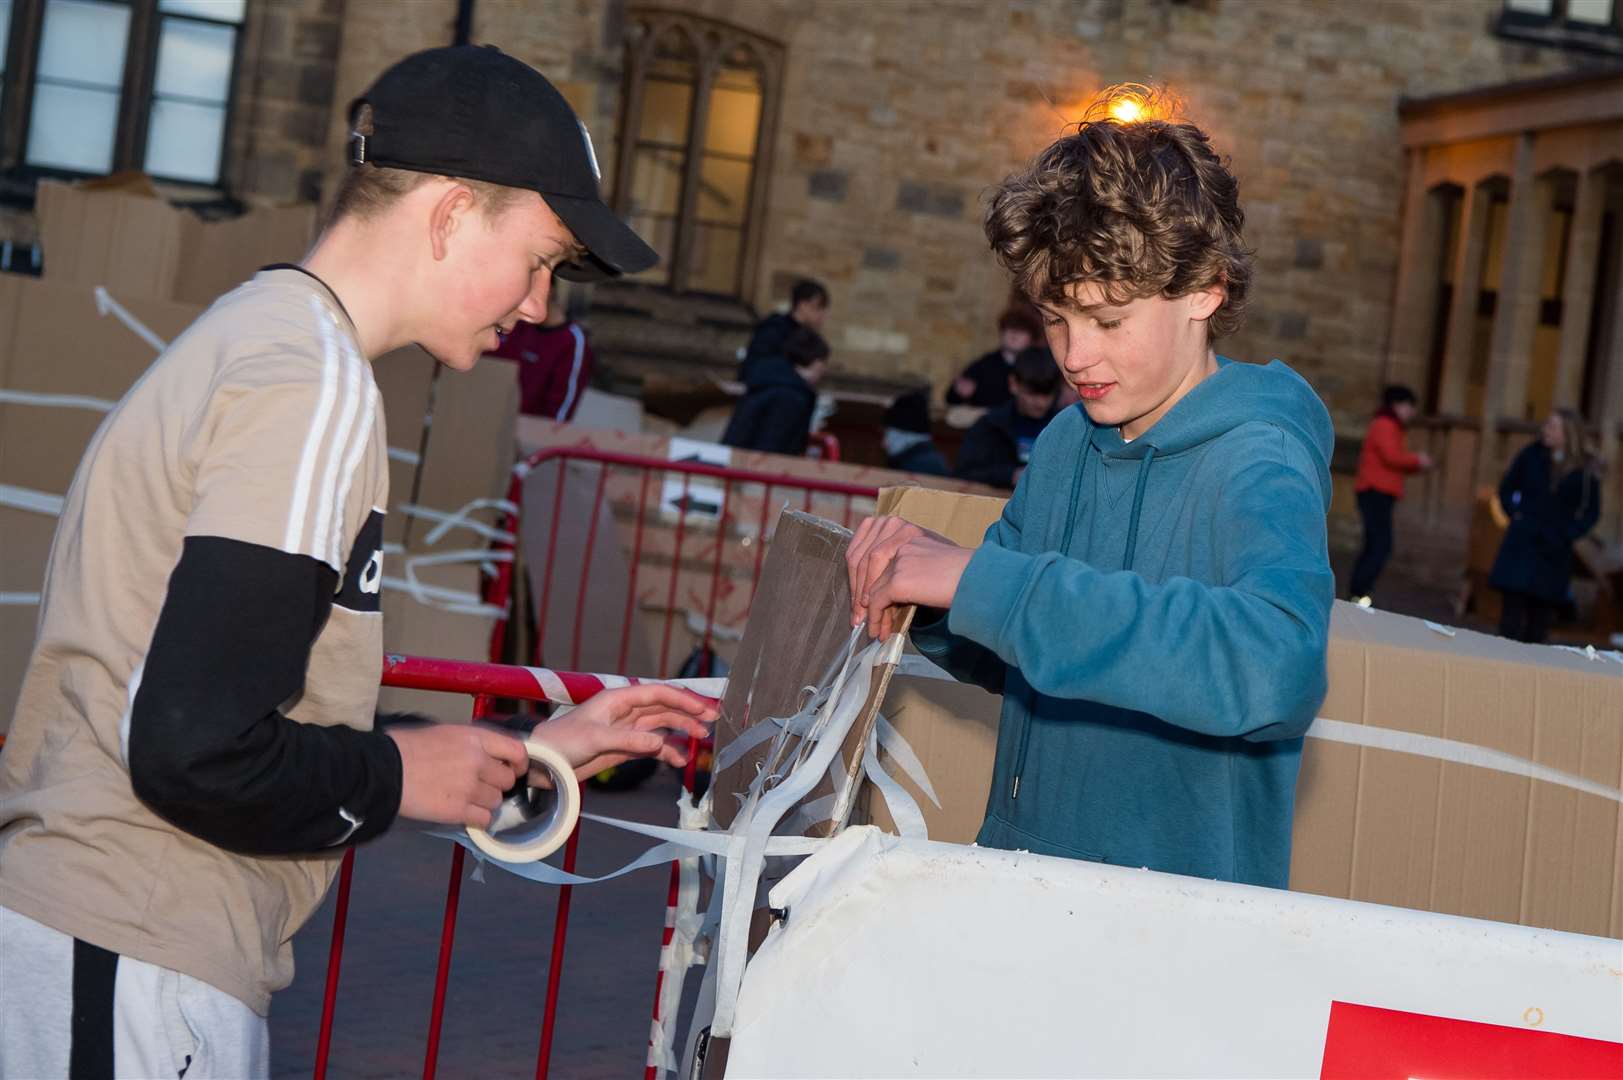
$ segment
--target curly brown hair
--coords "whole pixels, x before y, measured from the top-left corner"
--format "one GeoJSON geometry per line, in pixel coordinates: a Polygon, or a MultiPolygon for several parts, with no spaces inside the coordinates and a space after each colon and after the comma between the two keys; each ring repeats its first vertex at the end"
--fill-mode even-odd
{"type": "Polygon", "coordinates": [[[1212,340],[1234,333],[1241,325],[1252,271],[1252,253],[1245,245],[1237,181],[1204,132],[1190,122],[1161,118],[1166,98],[1139,86],[1106,90],[1073,132],[1048,147],[1026,168],[1008,177],[992,195],[984,227],[992,250],[1024,294],[1039,302],[1063,303],[1071,285],[1097,282],[1113,304],[1156,295],[1174,298],[1222,284],[1227,297],[1207,322],[1212,340]]]}

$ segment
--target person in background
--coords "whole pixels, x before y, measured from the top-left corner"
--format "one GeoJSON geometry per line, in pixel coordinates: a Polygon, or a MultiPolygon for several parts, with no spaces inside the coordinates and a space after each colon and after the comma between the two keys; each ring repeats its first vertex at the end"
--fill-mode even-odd
{"type": "Polygon", "coordinates": [[[562,290],[554,290],[549,294],[545,320],[538,324],[519,320],[491,355],[516,362],[520,390],[520,412],[562,421],[572,420],[595,365],[595,359],[584,329],[567,316],[562,290]]]}
{"type": "Polygon", "coordinates": [[[1009,377],[1018,354],[1040,340],[1043,335],[1041,321],[1030,306],[1012,306],[1003,312],[998,321],[999,347],[974,361],[956,378],[947,391],[946,402],[950,405],[969,405],[990,409],[1010,400],[1009,377]]]}
{"type": "Polygon", "coordinates": [[[883,437],[887,466],[895,470],[927,475],[948,476],[950,471],[945,460],[931,438],[931,426],[927,390],[919,389],[898,396],[887,409],[883,417],[884,431],[883,437]]]}
{"type": "Polygon", "coordinates": [[[1586,450],[1580,419],[1572,410],[1558,409],[1545,421],[1538,439],[1518,453],[1500,483],[1497,495],[1510,522],[1490,575],[1490,584],[1502,592],[1504,604],[1498,633],[1514,640],[1535,643],[1546,641],[1553,611],[1567,599],[1572,569],[1572,546],[1598,522],[1601,508],[1601,489],[1597,459],[1586,450]]]}
{"type": "Polygon", "coordinates": [[[1001,405],[988,410],[967,433],[959,453],[955,475],[960,478],[1012,490],[1019,483],[1037,438],[1058,412],[1059,370],[1052,353],[1047,348],[1033,347],[1019,352],[1005,380],[1010,399],[1001,405]]]}
{"type": "Polygon", "coordinates": [[[740,365],[738,375],[740,381],[749,382],[752,369],[761,360],[784,355],[785,343],[794,331],[802,328],[820,332],[828,313],[831,303],[828,291],[820,282],[812,279],[803,279],[796,282],[790,293],[788,312],[775,312],[764,319],[754,328],[740,365]]]}
{"type": "Polygon", "coordinates": [[[1355,482],[1356,500],[1364,531],[1363,545],[1353,569],[1350,585],[1351,599],[1361,606],[1370,607],[1373,586],[1393,551],[1393,515],[1396,502],[1404,497],[1406,476],[1433,467],[1429,455],[1409,452],[1404,432],[1417,413],[1416,395],[1408,386],[1390,385],[1383,392],[1382,405],[1371,421],[1362,447],[1355,482]]]}
{"type": "Polygon", "coordinates": [[[817,331],[801,326],[790,333],[782,345],[782,355],[761,357],[751,370],[746,382],[747,392],[736,408],[723,435],[722,443],[736,448],[804,456],[817,404],[816,386],[826,371],[831,349],[817,331]]]}

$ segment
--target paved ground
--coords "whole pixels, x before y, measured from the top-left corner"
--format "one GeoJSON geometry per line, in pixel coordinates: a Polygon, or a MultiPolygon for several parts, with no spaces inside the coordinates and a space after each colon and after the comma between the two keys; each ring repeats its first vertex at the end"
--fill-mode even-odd
{"type": "MultiPolygon", "coordinates": [[[[357,858],[329,1074],[333,1078],[396,1077],[421,1074],[451,847],[444,842],[402,829],[363,849],[357,858]]],[[[465,871],[439,1060],[441,1077],[513,1077],[534,1075],[557,891],[492,869],[481,885],[465,871]]],[[[645,1057],[668,878],[665,871],[652,869],[575,892],[551,1075],[576,1080],[640,1077],[645,1057]]],[[[296,940],[297,978],[274,1002],[271,1021],[273,1077],[311,1075],[332,923],[331,897],[296,940]]],[[[595,813],[674,825],[677,776],[666,769],[636,792],[586,795],[595,813]]],[[[613,869],[653,843],[646,838],[585,822],[578,869],[587,874],[613,869]]]]}

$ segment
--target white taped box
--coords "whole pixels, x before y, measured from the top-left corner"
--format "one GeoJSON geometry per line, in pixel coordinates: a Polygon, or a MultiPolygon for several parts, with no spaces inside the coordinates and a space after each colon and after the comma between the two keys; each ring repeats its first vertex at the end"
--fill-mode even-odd
{"type": "Polygon", "coordinates": [[[779,918],[745,972],[726,1075],[762,1077],[1319,1077],[1429,1076],[1616,1077],[1623,1066],[1623,942],[1075,861],[888,837],[870,828],[853,828],[801,864],[770,893],[779,918]]]}

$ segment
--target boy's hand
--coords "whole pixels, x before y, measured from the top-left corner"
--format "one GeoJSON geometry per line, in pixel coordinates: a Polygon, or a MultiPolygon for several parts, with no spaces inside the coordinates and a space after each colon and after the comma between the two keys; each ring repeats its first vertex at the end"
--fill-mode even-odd
{"type": "MultiPolygon", "coordinates": [[[[634,757],[653,757],[674,766],[686,765],[686,738],[705,738],[718,712],[718,703],[682,688],[653,683],[602,691],[566,713],[537,725],[530,736],[559,750],[575,767],[576,777],[583,779],[634,757]]],[[[550,787],[551,781],[541,769],[533,770],[529,782],[532,786],[550,787]]]]}
{"type": "Polygon", "coordinates": [[[529,758],[521,740],[486,727],[454,724],[434,724],[420,727],[400,726],[386,731],[398,747],[402,762],[402,793],[399,815],[423,821],[486,828],[503,796],[529,768],[529,758]]]}
{"type": "Polygon", "coordinates": [[[894,630],[897,616],[895,606],[913,604],[944,608],[950,606],[961,576],[973,553],[932,532],[893,516],[868,517],[858,528],[846,553],[852,598],[852,625],[866,618],[870,637],[887,639],[894,630]]]}

